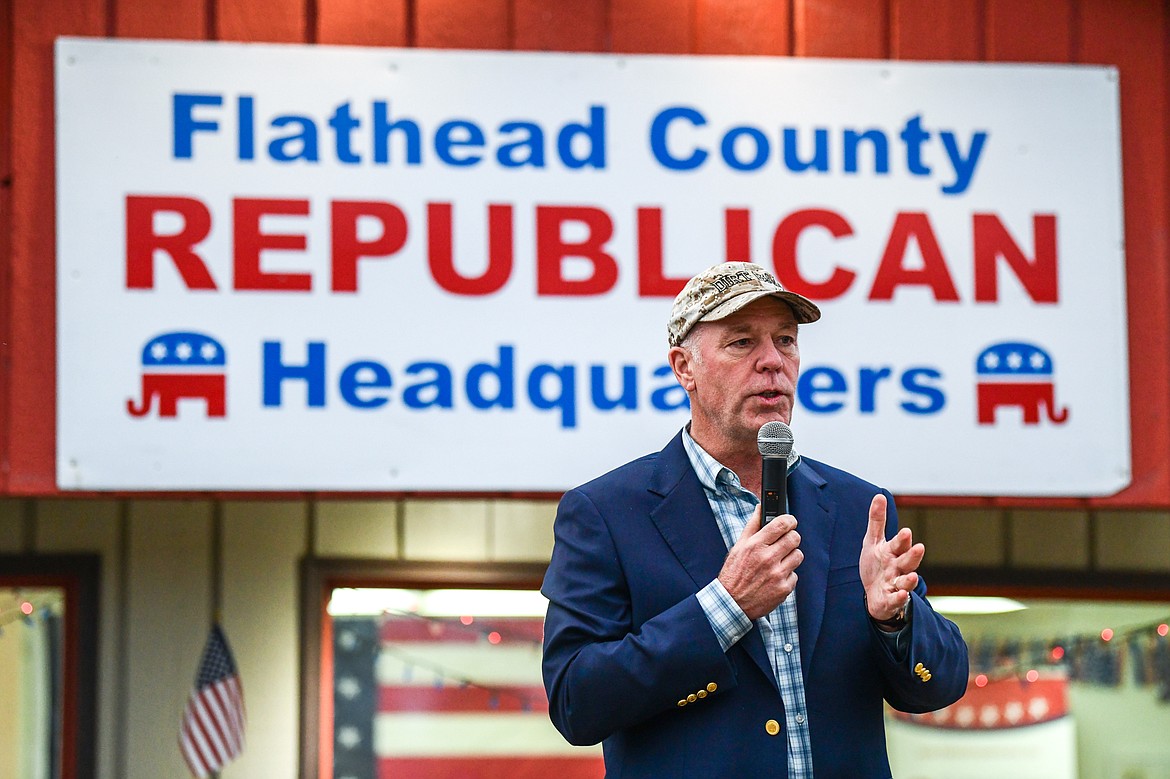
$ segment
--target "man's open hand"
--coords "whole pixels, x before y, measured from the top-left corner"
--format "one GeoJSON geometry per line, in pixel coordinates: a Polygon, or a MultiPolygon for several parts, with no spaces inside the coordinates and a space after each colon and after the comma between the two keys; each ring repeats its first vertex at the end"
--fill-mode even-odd
{"type": "Polygon", "coordinates": [[[873,498],[869,511],[869,521],[859,561],[859,569],[870,617],[879,621],[891,619],[906,606],[911,592],[918,584],[918,568],[926,551],[922,543],[913,543],[911,529],[903,528],[887,542],[885,535],[887,502],[884,495],[878,494],[873,498]]]}

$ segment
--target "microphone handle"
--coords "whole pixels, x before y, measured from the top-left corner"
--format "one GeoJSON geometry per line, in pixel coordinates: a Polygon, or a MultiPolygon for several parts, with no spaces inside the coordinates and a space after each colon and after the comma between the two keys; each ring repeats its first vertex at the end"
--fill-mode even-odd
{"type": "Polygon", "coordinates": [[[762,527],[778,516],[787,513],[786,481],[787,477],[787,458],[775,456],[763,456],[761,498],[763,505],[762,527]]]}

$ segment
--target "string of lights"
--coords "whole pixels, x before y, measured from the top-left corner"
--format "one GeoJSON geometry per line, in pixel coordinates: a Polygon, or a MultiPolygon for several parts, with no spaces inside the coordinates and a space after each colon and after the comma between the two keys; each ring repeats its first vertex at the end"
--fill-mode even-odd
{"type": "Polygon", "coordinates": [[[18,596],[12,601],[0,604],[0,631],[15,622],[22,621],[29,626],[35,626],[37,614],[46,619],[53,613],[53,609],[59,606],[61,598],[57,597],[26,598],[18,596]]]}
{"type": "MultiPolygon", "coordinates": [[[[457,619],[432,617],[405,611],[385,610],[380,621],[383,627],[391,620],[421,621],[431,627],[437,637],[449,630],[466,635],[470,634],[477,640],[494,646],[505,644],[521,644],[533,648],[539,648],[541,641],[533,639],[532,630],[522,631],[517,629],[518,621],[514,618],[498,621],[478,619],[470,616],[464,616],[457,619]]],[[[459,670],[410,652],[392,642],[382,641],[379,652],[398,658],[407,673],[414,668],[422,669],[432,674],[438,683],[485,691],[493,705],[506,698],[516,701],[522,710],[529,711],[535,708],[531,696],[513,686],[493,685],[475,679],[459,670]]],[[[539,618],[531,618],[528,622],[539,624],[539,618]]]]}
{"type": "Polygon", "coordinates": [[[1029,639],[989,635],[968,638],[974,685],[982,687],[993,681],[1015,678],[1035,682],[1044,670],[1058,669],[1067,674],[1070,681],[1101,686],[1121,686],[1128,670],[1134,685],[1157,687],[1159,700],[1170,701],[1170,618],[1117,629],[1105,626],[1098,632],[1029,639]]]}

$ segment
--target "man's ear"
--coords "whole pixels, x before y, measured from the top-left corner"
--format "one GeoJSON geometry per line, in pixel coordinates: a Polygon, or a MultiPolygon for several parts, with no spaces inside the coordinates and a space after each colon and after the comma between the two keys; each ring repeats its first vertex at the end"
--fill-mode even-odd
{"type": "Polygon", "coordinates": [[[676,378],[685,391],[689,393],[694,391],[695,381],[693,369],[694,361],[692,357],[686,349],[680,346],[674,346],[668,352],[668,361],[676,378]]]}

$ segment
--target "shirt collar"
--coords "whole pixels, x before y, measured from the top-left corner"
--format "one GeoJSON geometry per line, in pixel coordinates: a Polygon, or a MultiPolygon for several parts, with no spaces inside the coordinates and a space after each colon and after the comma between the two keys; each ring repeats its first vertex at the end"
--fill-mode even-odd
{"type": "MultiPolygon", "coordinates": [[[[699,445],[691,436],[689,423],[683,428],[683,444],[693,469],[705,490],[718,493],[721,489],[720,480],[737,488],[742,489],[738,476],[729,468],[719,462],[699,445]]],[[[787,458],[787,473],[791,474],[800,464],[800,457],[794,447],[787,458]]]]}

